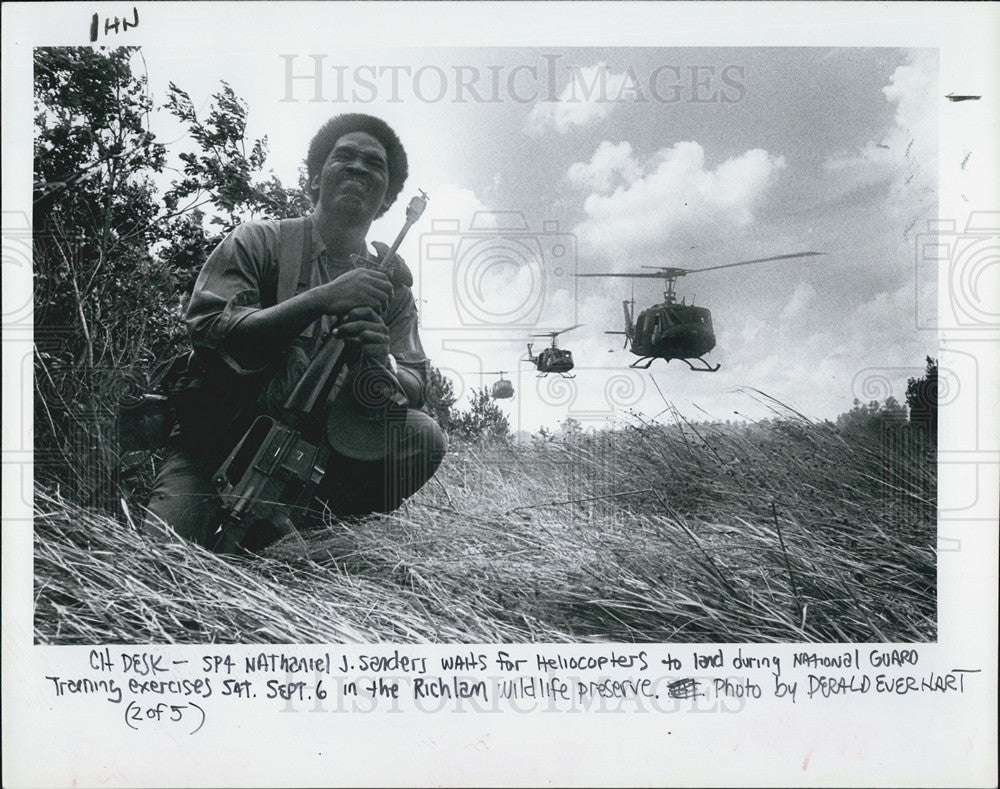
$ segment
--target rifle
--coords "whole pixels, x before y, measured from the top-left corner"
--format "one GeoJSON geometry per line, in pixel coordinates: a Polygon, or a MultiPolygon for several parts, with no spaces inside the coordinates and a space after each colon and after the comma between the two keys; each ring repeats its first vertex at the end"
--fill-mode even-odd
{"type": "MultiPolygon", "coordinates": [[[[222,503],[220,523],[215,533],[213,551],[224,553],[259,550],[279,538],[297,532],[287,512],[290,508],[308,508],[325,473],[330,450],[324,436],[326,403],[338,408],[349,402],[374,411],[394,405],[405,407],[406,401],[395,378],[389,371],[361,358],[361,342],[339,340],[331,330],[284,404],[286,422],[264,415],[258,417],[220,467],[214,478],[222,503]],[[360,387],[366,396],[358,397],[360,387]]],[[[408,205],[404,224],[394,242],[372,267],[387,273],[399,246],[410,228],[421,216],[429,199],[421,189],[408,205]]],[[[367,262],[355,255],[355,265],[367,262]]]]}

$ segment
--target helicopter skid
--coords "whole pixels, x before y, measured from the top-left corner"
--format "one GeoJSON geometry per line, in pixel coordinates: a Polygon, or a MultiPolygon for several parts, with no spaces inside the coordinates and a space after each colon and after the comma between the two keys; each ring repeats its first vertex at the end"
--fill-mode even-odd
{"type": "MultiPolygon", "coordinates": [[[[704,366],[695,366],[687,358],[681,358],[689,367],[692,371],[703,372],[716,372],[720,369],[721,365],[717,364],[713,366],[709,365],[708,362],[701,357],[694,357],[704,366]]],[[[654,356],[652,357],[643,357],[629,365],[630,368],[637,369],[649,369],[653,362],[663,357],[654,356]]],[[[664,359],[668,364],[670,359],[664,359]]]]}
{"type": "Polygon", "coordinates": [[[717,363],[716,365],[712,366],[707,363],[708,362],[701,357],[697,357],[697,360],[703,364],[703,367],[698,367],[694,365],[687,359],[681,359],[689,366],[692,371],[705,372],[716,372],[720,369],[721,365],[717,363]]]}

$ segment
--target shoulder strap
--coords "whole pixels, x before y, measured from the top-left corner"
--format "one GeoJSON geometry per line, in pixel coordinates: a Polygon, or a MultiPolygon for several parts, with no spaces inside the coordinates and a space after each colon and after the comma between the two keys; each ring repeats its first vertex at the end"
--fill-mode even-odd
{"type": "Polygon", "coordinates": [[[296,294],[303,262],[308,260],[310,248],[310,217],[285,219],[279,222],[279,266],[276,298],[278,303],[287,300],[296,294]]]}

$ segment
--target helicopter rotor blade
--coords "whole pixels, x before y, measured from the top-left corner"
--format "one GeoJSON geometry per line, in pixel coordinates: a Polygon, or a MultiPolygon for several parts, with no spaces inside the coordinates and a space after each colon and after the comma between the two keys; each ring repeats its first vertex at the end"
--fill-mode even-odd
{"type": "MultiPolygon", "coordinates": [[[[583,274],[576,274],[577,277],[607,277],[630,278],[650,278],[661,279],[676,276],[680,276],[683,274],[669,274],[663,271],[655,273],[642,272],[630,273],[605,273],[583,274]]],[[[672,271],[686,273],[688,270],[680,269],[672,269],[672,271]]]]}
{"type": "Polygon", "coordinates": [[[752,264],[824,255],[827,253],[812,251],[802,252],[775,256],[695,269],[689,269],[670,267],[641,266],[653,270],[647,272],[576,274],[577,277],[607,277],[632,278],[675,279],[693,273],[727,268],[752,264]]]}
{"type": "Polygon", "coordinates": [[[697,269],[688,269],[686,273],[691,273],[721,269],[752,264],[807,257],[818,256],[826,254],[822,252],[808,251],[806,252],[795,253],[745,261],[734,263],[708,267],[697,269]]]}
{"type": "Polygon", "coordinates": [[[457,374],[462,375],[503,375],[508,373],[510,371],[457,371],[457,374]]]}
{"type": "Polygon", "coordinates": [[[667,278],[675,278],[683,276],[692,270],[675,267],[661,266],[653,266],[643,265],[642,268],[655,270],[655,271],[659,272],[652,276],[667,278]]]}
{"type": "Polygon", "coordinates": [[[554,337],[580,327],[584,324],[575,324],[575,325],[559,331],[533,334],[529,335],[532,337],[554,337]]]}

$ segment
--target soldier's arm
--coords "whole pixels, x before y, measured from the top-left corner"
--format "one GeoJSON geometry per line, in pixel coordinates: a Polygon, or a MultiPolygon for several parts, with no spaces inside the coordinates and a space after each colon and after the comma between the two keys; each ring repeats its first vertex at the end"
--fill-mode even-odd
{"type": "Polygon", "coordinates": [[[423,349],[418,330],[418,318],[415,302],[410,288],[397,286],[396,294],[386,319],[389,336],[389,351],[393,356],[397,365],[396,376],[407,397],[411,408],[420,408],[425,400],[427,383],[429,375],[429,362],[423,349]]]}
{"type": "Polygon", "coordinates": [[[266,224],[253,223],[240,226],[213,251],[198,277],[186,315],[194,347],[212,350],[238,373],[243,374],[260,369],[309,325],[324,314],[343,315],[356,306],[370,305],[380,310],[388,303],[392,290],[389,281],[380,273],[364,270],[354,270],[333,281],[277,304],[275,296],[278,263],[272,251],[277,249],[276,239],[267,237],[276,230],[266,224]]]}
{"type": "Polygon", "coordinates": [[[272,352],[286,346],[312,323],[324,315],[344,316],[355,309],[368,307],[379,313],[384,311],[391,297],[392,287],[385,275],[366,269],[354,269],[327,283],[300,294],[276,305],[251,312],[231,329],[230,336],[235,348],[243,349],[244,353],[272,352]]]}

